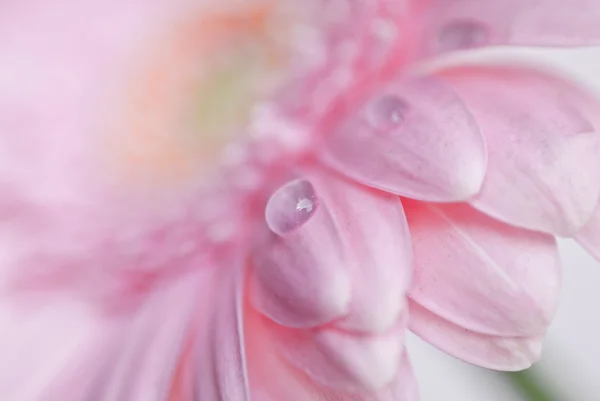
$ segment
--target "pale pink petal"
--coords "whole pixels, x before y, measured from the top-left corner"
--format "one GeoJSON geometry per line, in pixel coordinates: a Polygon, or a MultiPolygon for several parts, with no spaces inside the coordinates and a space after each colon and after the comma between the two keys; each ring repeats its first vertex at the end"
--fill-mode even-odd
{"type": "Polygon", "coordinates": [[[411,301],[409,306],[410,312],[409,329],[430,344],[443,351],[466,362],[486,368],[504,371],[516,371],[525,369],[529,367],[540,358],[543,340],[539,337],[530,338],[524,337],[506,337],[486,335],[469,330],[453,324],[411,301]]]}
{"type": "Polygon", "coordinates": [[[103,369],[104,352],[108,347],[108,338],[112,333],[111,328],[106,327],[101,319],[90,310],[88,306],[67,297],[48,298],[41,296],[24,299],[7,299],[4,295],[0,308],[0,352],[2,356],[2,366],[0,370],[0,392],[5,399],[12,400],[33,401],[62,399],[66,397],[79,401],[87,400],[90,387],[99,379],[103,369]],[[96,361],[96,366],[89,363],[96,361]]]}
{"type": "Polygon", "coordinates": [[[246,366],[246,352],[244,343],[243,308],[244,269],[242,265],[236,263],[231,265],[217,265],[213,271],[207,272],[197,291],[199,298],[195,306],[196,322],[196,330],[197,336],[193,337],[192,352],[196,359],[192,364],[192,376],[195,398],[202,400],[230,400],[249,401],[251,397],[248,382],[246,366]]]}
{"type": "Polygon", "coordinates": [[[418,7],[409,0],[363,0],[358,2],[351,0],[314,0],[301,3],[314,12],[310,19],[324,28],[322,33],[325,39],[325,46],[315,43],[312,35],[304,35],[302,42],[304,49],[312,44],[310,55],[319,55],[314,58],[303,55],[293,62],[300,65],[322,61],[307,79],[292,80],[284,89],[282,97],[286,106],[292,105],[295,113],[302,121],[303,126],[310,120],[315,126],[310,127],[326,134],[332,125],[347,112],[348,106],[360,101],[371,89],[406,67],[414,57],[415,35],[406,34],[417,25],[416,12],[418,7]]]}
{"type": "Polygon", "coordinates": [[[568,46],[600,44],[600,27],[597,23],[600,19],[600,3],[594,0],[425,0],[424,37],[423,49],[429,54],[474,47],[494,45],[535,45],[568,46]]]}
{"type": "Polygon", "coordinates": [[[351,183],[324,171],[307,171],[303,173],[306,178],[291,181],[273,194],[266,208],[266,221],[271,230],[263,234],[257,233],[257,245],[253,252],[253,267],[251,275],[251,293],[254,306],[277,323],[292,327],[313,327],[349,315],[338,324],[342,327],[358,330],[385,330],[395,323],[404,306],[404,295],[411,278],[411,245],[403,210],[397,197],[351,183]]]}
{"type": "MultiPolygon", "coordinates": [[[[394,382],[379,392],[350,393],[318,384],[303,372],[289,363],[284,356],[280,354],[274,344],[275,334],[271,329],[272,323],[265,324],[265,318],[254,312],[247,310],[245,328],[249,380],[253,399],[264,401],[278,401],[283,400],[296,401],[317,400],[340,401],[418,401],[418,395],[415,380],[406,353],[401,354],[397,362],[398,366],[394,382]]],[[[331,366],[335,361],[324,361],[306,356],[306,362],[318,369],[327,369],[319,363],[331,366]]],[[[289,348],[302,344],[290,343],[289,348]]],[[[362,353],[369,353],[366,346],[362,353]]],[[[364,372],[367,376],[370,372],[364,372]]]]}
{"type": "Polygon", "coordinates": [[[474,120],[464,104],[449,87],[434,78],[406,79],[399,78],[379,90],[358,111],[349,113],[326,138],[323,159],[340,172],[367,185],[393,193],[417,199],[436,201],[455,201],[468,199],[479,191],[485,173],[486,163],[485,144],[474,120]]]}
{"type": "Polygon", "coordinates": [[[396,196],[349,183],[332,174],[319,171],[310,175],[323,193],[337,225],[340,229],[347,256],[346,260],[352,271],[352,297],[349,311],[349,315],[335,322],[336,326],[350,331],[384,332],[396,324],[405,307],[405,294],[409,287],[412,279],[412,246],[408,227],[402,206],[396,196]]]}
{"type": "Polygon", "coordinates": [[[598,104],[583,91],[560,77],[529,68],[468,66],[447,69],[439,75],[457,91],[475,116],[487,142],[489,156],[487,173],[481,192],[470,202],[478,209],[505,222],[522,227],[564,236],[571,235],[584,225],[591,215],[600,194],[600,137],[592,123],[599,109],[598,104]]]}
{"type": "Polygon", "coordinates": [[[583,228],[577,232],[574,238],[589,252],[596,258],[600,260],[600,205],[598,205],[591,217],[583,228]]]}
{"type": "Polygon", "coordinates": [[[256,234],[265,238],[259,240],[253,255],[250,291],[252,295],[253,304],[263,313],[278,323],[293,327],[314,326],[323,324],[348,312],[351,295],[351,273],[345,259],[344,247],[340,240],[340,235],[327,205],[322,201],[311,183],[305,180],[299,180],[290,183],[278,190],[274,195],[267,208],[267,220],[276,231],[287,234],[283,236],[265,230],[256,234]]]}
{"type": "Polygon", "coordinates": [[[426,204],[412,201],[404,201],[413,242],[415,265],[415,275],[409,295],[412,301],[460,328],[492,336],[525,337],[538,336],[545,332],[556,311],[560,286],[560,264],[555,240],[552,236],[513,227],[497,221],[465,204],[445,205],[426,204]]]}
{"type": "MultiPolygon", "coordinates": [[[[107,377],[93,389],[95,393],[102,394],[102,400],[164,400],[171,390],[178,360],[185,348],[186,342],[197,320],[211,315],[197,307],[205,304],[202,299],[205,289],[218,284],[211,269],[207,269],[177,278],[172,282],[164,282],[150,294],[135,317],[126,315],[117,317],[122,320],[121,333],[114,339],[107,367],[107,377]]],[[[226,342],[223,337],[224,353],[229,351],[225,346],[226,342]]]]}
{"type": "Polygon", "coordinates": [[[273,345],[281,356],[316,382],[328,387],[334,388],[344,392],[377,392],[393,382],[397,374],[402,357],[404,336],[408,315],[406,311],[388,331],[378,334],[361,334],[339,330],[335,327],[326,327],[310,330],[294,330],[271,324],[269,328],[272,334],[273,345]]]}
{"type": "Polygon", "coordinates": [[[109,311],[75,300],[63,295],[43,293],[14,296],[10,302],[3,302],[0,314],[0,335],[3,363],[0,372],[0,390],[9,399],[28,401],[53,401],[57,399],[84,401],[124,400],[139,401],[165,400],[172,391],[177,365],[191,339],[195,357],[193,364],[188,370],[198,388],[193,390],[204,399],[217,399],[222,395],[230,395],[237,400],[247,399],[242,339],[236,323],[241,317],[235,303],[240,293],[235,283],[242,279],[239,269],[215,269],[207,268],[166,281],[155,288],[138,310],[109,311]]]}
{"type": "Polygon", "coordinates": [[[70,299],[66,295],[28,294],[13,297],[13,301],[4,305],[14,305],[9,309],[4,309],[1,337],[2,341],[3,369],[0,373],[0,386],[2,393],[10,399],[27,400],[52,400],[68,398],[74,400],[162,400],[169,389],[172,376],[171,368],[177,360],[185,334],[192,319],[191,312],[197,297],[194,290],[198,280],[189,279],[168,285],[153,295],[139,312],[132,316],[128,314],[109,314],[88,304],[70,299]]]}

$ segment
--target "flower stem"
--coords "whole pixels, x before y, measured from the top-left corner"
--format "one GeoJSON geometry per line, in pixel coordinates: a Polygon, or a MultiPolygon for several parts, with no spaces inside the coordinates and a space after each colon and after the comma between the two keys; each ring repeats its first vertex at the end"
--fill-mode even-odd
{"type": "Polygon", "coordinates": [[[511,386],[517,390],[527,401],[559,401],[563,398],[559,396],[546,385],[546,381],[541,378],[536,369],[528,369],[520,372],[508,372],[503,374],[511,386]]]}

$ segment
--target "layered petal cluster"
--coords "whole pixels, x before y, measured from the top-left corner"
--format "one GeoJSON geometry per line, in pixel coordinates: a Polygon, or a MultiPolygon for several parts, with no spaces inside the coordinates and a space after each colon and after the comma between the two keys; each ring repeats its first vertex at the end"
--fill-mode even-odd
{"type": "Polygon", "coordinates": [[[218,2],[204,0],[65,2],[55,5],[29,0],[0,6],[0,361],[0,395],[8,401],[138,401],[417,401],[418,391],[403,338],[407,329],[451,356],[486,368],[511,371],[527,368],[539,358],[545,333],[556,311],[561,279],[555,236],[572,237],[600,259],[600,101],[559,72],[529,64],[456,64],[421,69],[435,57],[456,51],[495,45],[575,46],[600,43],[600,3],[596,0],[341,0],[218,2]]]}

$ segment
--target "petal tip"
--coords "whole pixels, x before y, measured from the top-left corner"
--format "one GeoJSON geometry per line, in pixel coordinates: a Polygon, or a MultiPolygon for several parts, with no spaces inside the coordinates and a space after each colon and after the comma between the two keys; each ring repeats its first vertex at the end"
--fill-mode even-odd
{"type": "Polygon", "coordinates": [[[483,185],[486,171],[486,163],[485,158],[478,159],[474,157],[470,162],[464,163],[457,167],[454,175],[455,179],[451,182],[451,186],[449,189],[449,194],[455,201],[465,201],[477,195],[480,191],[483,185]]]}

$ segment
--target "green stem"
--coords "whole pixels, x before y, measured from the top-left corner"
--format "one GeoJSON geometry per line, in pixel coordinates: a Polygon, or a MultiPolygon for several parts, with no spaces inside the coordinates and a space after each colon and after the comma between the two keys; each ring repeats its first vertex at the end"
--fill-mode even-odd
{"type": "Polygon", "coordinates": [[[519,372],[508,372],[503,374],[509,383],[528,401],[564,401],[562,397],[558,396],[555,391],[554,391],[547,386],[544,380],[540,380],[540,376],[534,368],[519,372]]]}

